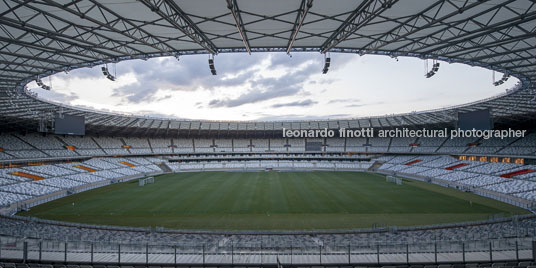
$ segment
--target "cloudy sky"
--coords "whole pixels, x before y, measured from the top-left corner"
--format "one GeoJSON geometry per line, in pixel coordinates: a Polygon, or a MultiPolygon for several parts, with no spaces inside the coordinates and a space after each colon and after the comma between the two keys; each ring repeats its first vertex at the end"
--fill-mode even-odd
{"type": "MultiPolygon", "coordinates": [[[[116,72],[118,78],[114,83],[103,76],[99,67],[80,69],[42,79],[53,87],[51,92],[42,90],[33,82],[27,86],[40,97],[69,105],[108,111],[173,118],[224,120],[273,120],[351,118],[426,110],[469,102],[496,95],[513,86],[517,80],[513,78],[499,88],[492,85],[492,72],[481,68],[442,62],[438,73],[430,79],[424,78],[425,64],[423,60],[412,58],[401,58],[397,61],[387,56],[340,54],[331,54],[331,67],[328,74],[322,74],[323,55],[316,53],[295,53],[290,57],[283,53],[256,53],[252,54],[220,54],[214,58],[218,75],[213,77],[208,69],[208,55],[184,56],[178,61],[173,57],[127,61],[108,66],[112,73],[116,72]]],[[[498,80],[502,74],[495,74],[498,80]]]]}

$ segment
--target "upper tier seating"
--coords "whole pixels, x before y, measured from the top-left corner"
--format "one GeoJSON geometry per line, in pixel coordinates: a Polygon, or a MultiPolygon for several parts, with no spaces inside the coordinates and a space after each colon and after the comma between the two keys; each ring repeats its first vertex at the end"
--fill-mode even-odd
{"type": "Polygon", "coordinates": [[[123,144],[124,145],[119,138],[105,137],[94,137],[95,142],[97,142],[100,147],[104,149],[104,148],[111,149],[117,149],[122,148],[123,144]]]}
{"type": "Polygon", "coordinates": [[[534,154],[536,151],[536,133],[532,133],[525,136],[525,137],[518,140],[511,144],[507,147],[498,152],[499,154],[510,155],[527,155],[534,154]]]}
{"type": "Polygon", "coordinates": [[[269,140],[267,139],[252,139],[252,151],[255,152],[266,152],[269,148],[269,140]]]}
{"type": "Polygon", "coordinates": [[[346,139],[346,152],[365,152],[367,147],[363,146],[367,143],[367,139],[365,138],[350,138],[346,139]]]}
{"type": "Polygon", "coordinates": [[[498,138],[482,139],[478,142],[478,146],[475,146],[470,148],[466,151],[467,153],[480,154],[491,154],[495,153],[501,149],[502,148],[515,141],[518,138],[512,138],[506,137],[508,138],[500,139],[498,138]]]}
{"type": "Polygon", "coordinates": [[[251,150],[250,144],[250,140],[248,139],[235,139],[233,140],[234,144],[234,152],[250,152],[251,150]]]}
{"type": "Polygon", "coordinates": [[[105,155],[105,152],[99,148],[97,144],[95,143],[91,137],[66,136],[59,136],[66,144],[71,146],[75,146],[76,150],[76,154],[77,153],[81,155],[96,156],[105,155]]]}
{"type": "Polygon", "coordinates": [[[193,145],[193,140],[191,139],[173,139],[173,145],[177,147],[172,150],[176,153],[189,153],[194,152],[193,145]]]}
{"type": "Polygon", "coordinates": [[[26,142],[39,149],[61,150],[65,149],[64,145],[52,136],[46,136],[46,137],[39,134],[29,134],[27,135],[17,135],[17,138],[18,137],[26,142]]]}
{"type": "Polygon", "coordinates": [[[326,152],[344,152],[345,150],[345,139],[343,138],[327,138],[326,141],[326,152]]]}
{"type": "Polygon", "coordinates": [[[212,139],[194,139],[195,151],[195,152],[200,153],[210,153],[214,152],[213,142],[212,139]]]}
{"type": "Polygon", "coordinates": [[[98,148],[97,144],[95,143],[91,137],[68,136],[67,136],[59,136],[67,145],[71,145],[76,147],[78,149],[94,149],[98,148]]]}
{"type": "Polygon", "coordinates": [[[1,133],[0,136],[0,148],[2,148],[7,151],[8,150],[33,150],[34,148],[13,135],[1,133]]]}
{"type": "Polygon", "coordinates": [[[270,139],[270,150],[274,152],[285,152],[287,151],[287,147],[285,147],[286,143],[286,139],[270,139]]]}
{"type": "Polygon", "coordinates": [[[434,138],[421,138],[423,137],[416,139],[416,144],[418,144],[418,146],[413,148],[411,152],[426,153],[432,153],[437,151],[441,145],[442,144],[448,139],[446,138],[442,138],[438,137],[434,138]]]}
{"type": "Polygon", "coordinates": [[[151,138],[149,140],[153,153],[158,154],[169,154],[173,153],[173,151],[171,147],[171,139],[151,138]]]}
{"type": "MultiPolygon", "coordinates": [[[[194,139],[135,138],[127,137],[83,137],[30,134],[26,135],[12,134],[1,134],[0,139],[0,160],[15,159],[28,159],[58,157],[96,156],[117,155],[182,154],[197,153],[201,154],[218,152],[222,153],[233,152],[241,153],[256,152],[282,152],[305,153],[305,139],[296,138],[280,139],[196,139],[196,145],[194,149],[194,139]],[[68,145],[76,147],[74,151],[66,148],[68,145]]],[[[447,154],[492,154],[496,153],[500,155],[534,155],[536,151],[536,134],[533,133],[522,139],[508,138],[502,140],[497,138],[476,140],[472,138],[417,138],[348,138],[306,139],[310,142],[319,142],[323,144],[321,151],[332,153],[354,152],[359,153],[387,153],[424,153],[447,154]]]]}
{"type": "Polygon", "coordinates": [[[233,140],[231,139],[216,139],[215,138],[214,143],[216,147],[214,148],[215,152],[232,152],[233,150],[233,140]]]}

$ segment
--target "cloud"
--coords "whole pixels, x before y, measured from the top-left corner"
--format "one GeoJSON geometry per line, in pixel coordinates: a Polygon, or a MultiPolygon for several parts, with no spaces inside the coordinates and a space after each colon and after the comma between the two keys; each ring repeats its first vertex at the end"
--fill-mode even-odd
{"type": "MultiPolygon", "coordinates": [[[[181,56],[179,62],[175,57],[155,58],[147,60],[132,60],[120,62],[115,65],[108,64],[109,71],[116,73],[119,81],[128,74],[135,78],[133,82],[113,89],[112,96],[121,98],[124,104],[135,104],[162,101],[157,96],[160,89],[167,92],[180,91],[214,90],[219,87],[227,87],[231,88],[244,87],[251,89],[247,92],[235,99],[215,99],[210,101],[209,107],[236,107],[248,103],[254,103],[274,98],[278,96],[288,96],[299,93],[306,94],[303,90],[303,84],[312,73],[319,73],[322,66],[323,56],[319,55],[315,56],[311,53],[293,53],[291,57],[283,53],[255,53],[251,55],[236,53],[222,54],[215,57],[215,65],[218,72],[217,76],[211,75],[208,66],[208,56],[204,55],[181,56]],[[268,78],[260,76],[263,66],[270,70],[285,70],[287,74],[279,78],[268,78]],[[295,69],[300,66],[306,66],[308,74],[302,74],[295,69]],[[287,73],[291,73],[296,77],[303,80],[294,79],[287,73]]],[[[104,79],[99,66],[91,68],[85,68],[74,70],[66,74],[59,74],[59,79],[104,79]]],[[[348,55],[332,55],[332,60],[342,64],[349,59],[348,55]]],[[[320,79],[317,83],[329,82],[329,79],[320,79]]]]}
{"type": "Polygon", "coordinates": [[[33,91],[31,92],[36,92],[40,98],[49,99],[65,104],[71,105],[72,102],[79,99],[79,97],[76,93],[72,92],[68,94],[67,94],[52,90],[51,91],[47,91],[40,88],[33,88],[29,90],[33,91]]]}
{"type": "Polygon", "coordinates": [[[282,97],[295,95],[299,93],[307,94],[303,90],[303,85],[308,78],[314,74],[318,73],[316,65],[309,63],[290,71],[279,77],[257,77],[248,80],[248,84],[252,89],[233,99],[214,99],[208,102],[209,107],[235,107],[247,104],[251,104],[282,97]]]}
{"type": "MultiPolygon", "coordinates": [[[[241,54],[224,54],[215,58],[215,63],[218,75],[214,76],[210,73],[207,60],[209,56],[203,55],[185,56],[180,58],[179,62],[175,57],[155,58],[146,61],[140,60],[132,60],[121,62],[114,66],[107,64],[113,74],[117,70],[118,81],[127,75],[135,76],[135,82],[113,89],[113,96],[123,98],[125,102],[135,104],[160,100],[156,96],[159,90],[174,91],[194,91],[204,89],[212,90],[216,87],[235,87],[243,85],[249,79],[258,68],[259,63],[268,58],[269,54],[258,53],[253,55],[241,54]]],[[[102,79],[102,74],[99,67],[74,70],[67,74],[59,74],[58,78],[67,80],[74,79],[102,79]]]]}
{"type": "Polygon", "coordinates": [[[322,68],[321,64],[323,60],[321,54],[316,57],[311,57],[311,53],[296,53],[290,54],[293,56],[288,56],[287,54],[281,53],[271,53],[270,56],[270,63],[268,67],[269,69],[286,68],[292,68],[303,64],[307,62],[318,64],[319,72],[322,68]]]}
{"type": "Polygon", "coordinates": [[[341,114],[319,115],[304,115],[294,114],[276,115],[272,115],[264,114],[256,119],[256,120],[263,121],[287,121],[296,120],[294,121],[303,120],[319,120],[336,119],[340,119],[349,118],[353,115],[349,114],[341,114]]]}
{"type": "MultiPolygon", "coordinates": [[[[68,72],[69,73],[61,72],[55,75],[55,78],[66,79],[78,78],[81,79],[92,79],[104,77],[101,70],[101,66],[93,66],[95,67],[85,68],[75,69],[68,72]]],[[[109,65],[110,70],[113,74],[115,72],[114,71],[111,65],[109,65]]]]}
{"type": "Polygon", "coordinates": [[[372,102],[364,104],[357,104],[359,103],[354,104],[350,104],[345,106],[345,107],[352,108],[356,108],[369,106],[380,105],[387,103],[383,101],[378,101],[376,102],[372,102]]]}
{"type": "Polygon", "coordinates": [[[172,98],[172,95],[166,95],[162,97],[156,99],[157,102],[165,100],[172,98]]]}
{"type": "Polygon", "coordinates": [[[319,103],[316,101],[314,101],[310,99],[306,99],[308,100],[289,102],[290,103],[285,103],[275,104],[271,106],[272,108],[291,107],[305,107],[313,105],[319,103]]]}
{"type": "Polygon", "coordinates": [[[156,112],[151,110],[139,110],[135,112],[134,113],[134,114],[144,116],[156,118],[175,119],[185,119],[174,115],[156,112]]]}
{"type": "Polygon", "coordinates": [[[286,87],[278,87],[280,88],[273,87],[269,89],[258,89],[252,90],[234,99],[213,99],[208,103],[210,107],[235,107],[243,105],[248,104],[256,103],[280,97],[291,96],[296,94],[302,89],[297,86],[288,86],[286,87]]]}
{"type": "Polygon", "coordinates": [[[333,99],[328,102],[328,104],[339,103],[351,103],[358,102],[361,100],[355,99],[333,99]]]}

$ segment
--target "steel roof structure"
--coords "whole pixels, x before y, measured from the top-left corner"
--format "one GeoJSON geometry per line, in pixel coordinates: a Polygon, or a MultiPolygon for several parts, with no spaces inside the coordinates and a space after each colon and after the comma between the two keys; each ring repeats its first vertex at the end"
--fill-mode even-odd
{"type": "Polygon", "coordinates": [[[381,127],[417,127],[427,125],[449,125],[455,121],[457,112],[491,108],[494,119],[499,125],[510,126],[522,122],[533,122],[536,112],[536,88],[533,82],[536,78],[536,1],[531,0],[256,0],[32,0],[0,0],[0,130],[35,130],[38,121],[58,112],[85,116],[88,132],[107,134],[165,135],[215,133],[219,135],[256,131],[265,134],[286,127],[298,128],[381,127]],[[490,99],[455,107],[424,112],[344,120],[279,122],[228,122],[173,120],[113,114],[67,107],[37,99],[25,93],[24,86],[30,81],[64,71],[130,59],[196,54],[241,52],[250,53],[267,51],[284,53],[297,52],[332,52],[389,55],[393,57],[407,56],[463,63],[504,72],[520,79],[523,85],[516,90],[490,99]]]}

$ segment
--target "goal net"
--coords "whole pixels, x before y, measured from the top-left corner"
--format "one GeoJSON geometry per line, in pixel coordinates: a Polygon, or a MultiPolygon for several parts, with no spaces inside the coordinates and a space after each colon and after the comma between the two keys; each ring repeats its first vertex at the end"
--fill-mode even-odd
{"type": "Polygon", "coordinates": [[[154,177],[146,177],[148,178],[143,178],[139,179],[139,186],[143,186],[147,184],[154,183],[154,177]]]}
{"type": "Polygon", "coordinates": [[[402,179],[397,177],[391,176],[386,176],[386,182],[392,183],[396,183],[398,185],[402,185],[402,179]]]}

